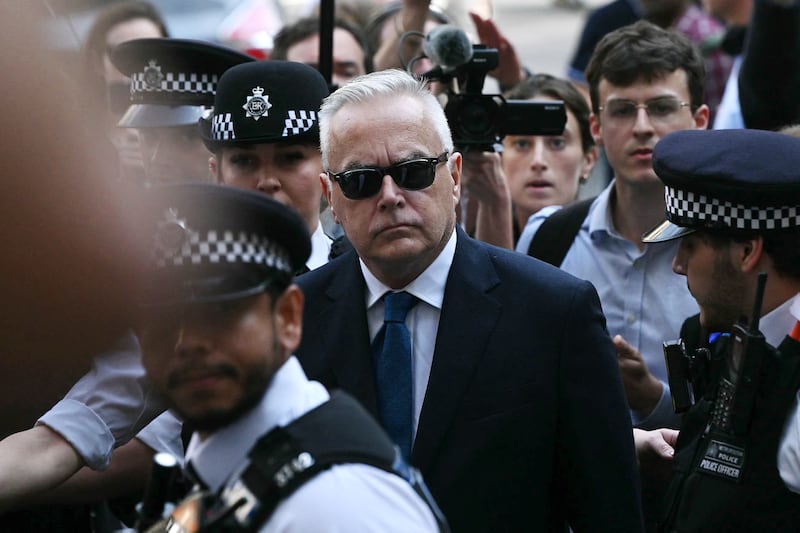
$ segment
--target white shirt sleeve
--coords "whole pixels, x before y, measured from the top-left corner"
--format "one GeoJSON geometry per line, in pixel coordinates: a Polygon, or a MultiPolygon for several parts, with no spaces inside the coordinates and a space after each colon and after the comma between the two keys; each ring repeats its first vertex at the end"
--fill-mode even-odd
{"type": "Polygon", "coordinates": [[[779,448],[777,462],[779,473],[785,485],[794,492],[800,493],[800,391],[796,398],[785,427],[784,432],[779,448]]]}
{"type": "Polygon", "coordinates": [[[89,467],[101,471],[108,466],[112,449],[128,441],[165,409],[165,404],[147,380],[141,362],[141,354],[138,341],[132,333],[128,333],[110,350],[94,358],[92,369],[77,382],[63,399],[38,420],[36,424],[44,424],[60,434],[73,446],[89,467]]]}

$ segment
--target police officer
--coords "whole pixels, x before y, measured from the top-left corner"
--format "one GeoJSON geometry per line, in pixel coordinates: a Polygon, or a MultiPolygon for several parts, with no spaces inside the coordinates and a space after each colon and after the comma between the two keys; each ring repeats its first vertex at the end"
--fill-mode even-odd
{"type": "Polygon", "coordinates": [[[209,152],[204,146],[197,127],[198,119],[211,113],[219,77],[229,68],[242,63],[253,62],[254,58],[229,48],[204,41],[163,38],[129,40],[117,46],[110,56],[115,67],[131,79],[130,94],[130,105],[118,123],[119,127],[137,129],[147,184],[182,181],[213,181],[208,169],[209,152]]]}
{"type": "Polygon", "coordinates": [[[784,425],[800,383],[800,343],[788,335],[796,321],[789,311],[800,287],[800,140],[783,134],[756,130],[679,131],[664,137],[655,147],[652,166],[666,186],[666,221],[643,237],[644,243],[682,239],[672,265],[675,272],[686,277],[689,289],[700,306],[700,314],[686,321],[681,331],[687,351],[681,356],[688,381],[695,386],[694,405],[685,413],[675,452],[673,478],[669,487],[660,527],[665,531],[728,530],[797,530],[800,526],[800,496],[787,490],[779,475],[776,456],[784,425]]]}
{"type": "Polygon", "coordinates": [[[200,122],[204,141],[213,154],[208,163],[219,183],[258,191],[296,209],[304,219],[311,235],[312,251],[304,269],[314,269],[326,263],[337,251],[332,238],[326,234],[320,222],[322,194],[319,178],[322,168],[319,146],[318,112],[323,99],[328,95],[328,86],[321,74],[311,67],[302,63],[283,61],[264,61],[235,66],[221,77],[215,100],[213,117],[200,122]]]}
{"type": "Polygon", "coordinates": [[[293,273],[306,262],[311,247],[305,222],[291,209],[258,193],[213,185],[185,184],[149,189],[145,235],[152,244],[139,304],[138,335],[147,376],[176,412],[195,429],[185,456],[198,487],[157,530],[172,531],[194,524],[192,531],[214,531],[217,525],[225,531],[437,531],[439,527],[433,509],[392,466],[399,455],[379,427],[354,400],[341,393],[331,397],[321,384],[308,380],[293,352],[301,340],[303,295],[292,281],[293,273]],[[350,457],[347,450],[359,451],[350,457]]]}

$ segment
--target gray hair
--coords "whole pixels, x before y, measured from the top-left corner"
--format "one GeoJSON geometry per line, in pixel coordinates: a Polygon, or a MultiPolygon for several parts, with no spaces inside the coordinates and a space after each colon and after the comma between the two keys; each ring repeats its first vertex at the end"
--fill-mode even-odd
{"type": "Polygon", "coordinates": [[[319,114],[320,142],[323,169],[329,170],[330,121],[335,114],[348,104],[366,103],[384,97],[392,97],[406,95],[417,99],[423,104],[426,114],[430,119],[442,143],[444,151],[449,153],[453,151],[452,135],[443,110],[438,100],[429,90],[425,80],[417,79],[403,70],[395,69],[388,69],[360,76],[347,83],[323,100],[319,114]]]}

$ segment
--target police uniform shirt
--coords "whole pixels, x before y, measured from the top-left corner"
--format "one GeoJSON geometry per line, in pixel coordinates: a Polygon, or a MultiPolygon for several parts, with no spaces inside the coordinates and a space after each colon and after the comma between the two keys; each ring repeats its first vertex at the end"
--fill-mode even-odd
{"type": "MultiPolygon", "coordinates": [[[[427,505],[401,477],[364,464],[342,464],[319,473],[278,505],[270,519],[261,528],[261,532],[356,531],[406,532],[437,531],[436,521],[427,505]]],[[[214,492],[232,481],[228,477],[243,466],[248,453],[259,437],[278,425],[285,425],[328,400],[330,395],[320,383],[308,380],[297,359],[291,356],[276,373],[261,401],[254,409],[231,424],[215,432],[201,442],[197,434],[192,436],[186,455],[198,477],[214,492]]]]}
{"type": "MultiPolygon", "coordinates": [[[[687,289],[685,279],[672,271],[672,263],[679,241],[649,244],[640,252],[636,245],[620,236],[613,226],[610,204],[614,184],[613,180],[591,205],[588,214],[565,257],[560,268],[577,277],[590,281],[598,292],[607,323],[607,329],[612,336],[619,334],[640,352],[649,370],[662,384],[662,396],[653,411],[646,415],[631,411],[633,425],[647,429],[662,427],[677,427],[679,420],[672,408],[662,347],[663,341],[678,338],[683,320],[699,312],[698,305],[687,289]]],[[[530,217],[518,242],[517,251],[525,254],[533,237],[544,220],[558,208],[545,208],[530,217]]]]}
{"type": "Polygon", "coordinates": [[[58,433],[70,443],[88,466],[95,470],[102,470],[108,466],[113,448],[129,440],[158,416],[158,418],[143,436],[142,440],[159,452],[167,452],[176,457],[183,457],[183,448],[180,433],[181,424],[172,414],[165,412],[166,406],[163,400],[150,385],[141,363],[141,353],[138,341],[132,332],[125,335],[112,349],[94,358],[92,369],[75,384],[65,397],[39,419],[36,423],[46,425],[58,433]]]}
{"type": "Polygon", "coordinates": [[[321,224],[318,224],[316,229],[311,236],[311,253],[306,263],[309,270],[312,270],[321,266],[327,263],[331,248],[332,240],[325,234],[321,224]]]}
{"type": "MultiPolygon", "coordinates": [[[[790,410],[779,449],[777,461],[779,473],[787,488],[800,494],[800,391],[798,391],[794,405],[790,410]]],[[[800,318],[800,293],[783,305],[762,319],[762,323],[776,312],[780,311],[783,335],[786,335],[800,318]]],[[[768,342],[772,343],[765,330],[763,332],[768,342]]]]}
{"type": "MultiPolygon", "coordinates": [[[[412,443],[416,432],[429,378],[446,284],[455,253],[457,236],[454,230],[452,235],[440,254],[421,274],[402,290],[416,296],[420,301],[409,312],[406,318],[406,323],[411,337],[412,355],[412,392],[413,396],[412,443]]],[[[384,322],[384,294],[392,290],[371,273],[361,259],[359,259],[366,286],[367,319],[371,343],[375,339],[384,322]]]]}

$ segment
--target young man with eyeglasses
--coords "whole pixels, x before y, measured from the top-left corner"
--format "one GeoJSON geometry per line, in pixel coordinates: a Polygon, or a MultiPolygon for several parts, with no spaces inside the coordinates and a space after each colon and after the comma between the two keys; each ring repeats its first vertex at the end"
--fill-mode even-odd
{"type": "Polygon", "coordinates": [[[631,428],[619,373],[597,296],[590,284],[523,256],[470,238],[455,222],[462,167],[442,107],[423,82],[400,70],[385,70],[357,78],[328,97],[320,110],[320,137],[324,172],[320,177],[334,215],[355,249],[296,280],[306,296],[304,319],[307,329],[297,355],[309,375],[331,388],[343,388],[377,416],[388,433],[421,472],[454,531],[559,531],[568,523],[576,530],[638,531],[642,530],[631,428]]]}
{"type": "MultiPolygon", "coordinates": [[[[707,128],[708,109],[702,102],[704,71],[702,58],[686,38],[646,22],[639,22],[608,34],[598,45],[587,70],[593,109],[591,127],[598,145],[603,147],[614,172],[614,180],[594,201],[560,266],[564,270],[593,283],[598,290],[611,334],[620,336],[615,342],[634,423],[645,428],[676,427],[677,422],[672,411],[661,342],[676,337],[683,320],[697,311],[696,304],[684,285],[671,271],[674,244],[644,245],[640,236],[656,223],[664,212],[664,186],[653,172],[651,159],[653,148],[661,137],[675,130],[707,128]]],[[[517,249],[525,252],[541,224],[558,208],[546,208],[528,222],[517,249]]]]}
{"type": "MultiPolygon", "coordinates": [[[[673,274],[671,266],[677,244],[673,243],[643,244],[641,236],[662,219],[665,208],[663,184],[654,173],[652,166],[652,150],[660,138],[673,131],[707,128],[709,110],[702,102],[704,69],[702,56],[684,36],[641,21],[610,33],[599,42],[587,70],[592,105],[591,128],[597,144],[604,149],[615,178],[592,203],[560,265],[562,269],[593,284],[598,291],[614,342],[634,425],[646,429],[679,426],[679,420],[672,408],[662,347],[663,341],[677,338],[683,321],[698,309],[683,280],[673,274]]],[[[546,208],[530,219],[516,250],[525,252],[542,223],[558,208],[546,208]]]]}

